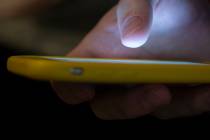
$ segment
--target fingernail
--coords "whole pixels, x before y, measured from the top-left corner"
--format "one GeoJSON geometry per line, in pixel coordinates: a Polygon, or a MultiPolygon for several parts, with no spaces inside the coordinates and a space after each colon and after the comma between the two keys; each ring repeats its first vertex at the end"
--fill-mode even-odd
{"type": "Polygon", "coordinates": [[[133,16],[135,17],[131,17],[123,23],[121,27],[122,43],[126,46],[132,48],[136,48],[142,46],[147,40],[147,33],[146,29],[147,27],[143,21],[143,19],[142,18],[138,16],[133,16]]]}

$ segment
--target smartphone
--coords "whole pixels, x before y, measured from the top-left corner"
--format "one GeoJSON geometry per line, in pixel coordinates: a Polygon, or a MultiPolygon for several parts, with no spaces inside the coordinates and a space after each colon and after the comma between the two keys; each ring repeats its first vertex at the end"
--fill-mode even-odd
{"type": "Polygon", "coordinates": [[[123,84],[136,84],[159,83],[174,83],[178,84],[182,83],[186,84],[191,83],[210,83],[210,63],[196,63],[192,62],[172,61],[150,60],[144,60],[122,59],[107,59],[85,58],[54,57],[46,56],[13,56],[8,59],[7,67],[10,72],[36,80],[52,81],[59,81],[77,83],[92,83],[123,84]]]}

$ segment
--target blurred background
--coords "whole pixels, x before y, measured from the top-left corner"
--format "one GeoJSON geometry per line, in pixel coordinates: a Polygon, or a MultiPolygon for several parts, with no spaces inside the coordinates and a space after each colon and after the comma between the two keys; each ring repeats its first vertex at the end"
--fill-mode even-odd
{"type": "MultiPolygon", "coordinates": [[[[9,124],[16,126],[20,126],[14,124],[21,124],[26,121],[28,125],[37,125],[37,120],[41,124],[49,123],[50,124],[59,123],[72,126],[73,122],[77,125],[86,122],[106,124],[106,122],[97,119],[86,104],[75,106],[66,105],[59,99],[51,88],[49,83],[34,81],[11,74],[6,69],[6,61],[9,56],[16,55],[23,55],[27,54],[32,55],[64,55],[72,49],[97,22],[104,13],[117,3],[117,0],[37,0],[0,0],[0,74],[2,103],[3,111],[2,115],[5,119],[4,122],[8,128],[9,124]]],[[[208,116],[203,115],[191,118],[185,118],[177,120],[163,121],[148,116],[133,120],[125,121],[118,121],[126,124],[128,122],[142,128],[180,127],[199,126],[208,125],[206,120],[210,120],[208,116]]]]}
{"type": "Polygon", "coordinates": [[[41,54],[50,55],[62,55],[70,51],[70,49],[78,43],[81,39],[97,22],[102,15],[112,6],[118,1],[116,0],[107,0],[105,1],[93,0],[32,0],[0,0],[0,2],[3,1],[0,7],[0,41],[9,44],[10,48],[15,49],[19,51],[29,51],[36,52],[41,54]]]}

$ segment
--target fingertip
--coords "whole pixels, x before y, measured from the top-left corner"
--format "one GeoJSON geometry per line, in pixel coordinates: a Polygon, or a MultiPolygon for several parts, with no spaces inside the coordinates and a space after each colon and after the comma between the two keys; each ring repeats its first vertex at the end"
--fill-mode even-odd
{"type": "MultiPolygon", "coordinates": [[[[114,94],[108,94],[96,97],[91,103],[91,107],[93,111],[97,117],[103,120],[117,120],[132,119],[140,117],[149,114],[153,112],[158,108],[171,102],[171,95],[167,87],[163,85],[144,85],[146,86],[141,86],[134,88],[132,88],[127,91],[123,92],[120,94],[112,93],[114,94]]],[[[116,90],[115,92],[121,92],[117,90],[116,90]]]]}
{"type": "Polygon", "coordinates": [[[126,47],[133,48],[137,48],[143,46],[147,41],[149,37],[150,33],[150,31],[153,19],[153,10],[151,5],[150,2],[149,2],[145,0],[140,0],[138,1],[134,0],[128,1],[130,0],[124,0],[120,1],[117,12],[118,24],[118,26],[121,38],[121,43],[126,47]]]}
{"type": "MultiPolygon", "coordinates": [[[[169,89],[164,85],[145,85],[145,86],[137,88],[131,92],[133,96],[130,96],[130,101],[134,100],[138,101],[142,101],[143,104],[144,102],[145,112],[151,112],[155,109],[159,107],[170,103],[171,101],[171,95],[169,89]]],[[[136,103],[140,106],[142,104],[136,103]]]]}
{"type": "Polygon", "coordinates": [[[140,35],[142,34],[137,35],[139,34],[131,34],[133,35],[126,36],[121,38],[121,41],[124,46],[130,48],[137,48],[141,47],[146,43],[148,39],[148,35],[146,34],[140,35]]]}
{"type": "Polygon", "coordinates": [[[172,99],[171,93],[169,89],[164,85],[149,85],[151,86],[147,87],[151,89],[151,93],[153,93],[154,101],[155,99],[157,103],[157,107],[159,103],[160,106],[165,105],[170,104],[170,103],[172,99]]]}
{"type": "Polygon", "coordinates": [[[150,26],[150,21],[148,21],[148,19],[140,17],[141,16],[136,16],[128,18],[128,20],[123,23],[122,22],[119,26],[120,28],[121,38],[122,44],[126,47],[133,48],[137,48],[143,46],[147,41],[149,37],[149,33],[151,25],[150,26]]]}
{"type": "Polygon", "coordinates": [[[63,82],[51,82],[51,84],[54,90],[58,96],[61,100],[68,104],[75,105],[88,101],[92,100],[95,94],[94,92],[94,88],[92,86],[84,84],[75,84],[63,82]]]}

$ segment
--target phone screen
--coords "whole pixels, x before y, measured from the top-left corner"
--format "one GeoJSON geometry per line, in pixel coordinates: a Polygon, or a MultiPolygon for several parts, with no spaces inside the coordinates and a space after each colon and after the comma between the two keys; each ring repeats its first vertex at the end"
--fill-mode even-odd
{"type": "Polygon", "coordinates": [[[177,65],[206,65],[208,64],[200,63],[189,62],[181,61],[168,61],[152,60],[140,60],[124,59],[126,60],[122,59],[104,59],[98,58],[100,59],[83,58],[76,58],[60,57],[41,57],[44,59],[56,61],[74,62],[79,62],[96,63],[118,63],[135,64],[164,64],[169,65],[167,64],[174,65],[172,64],[177,65]]]}

